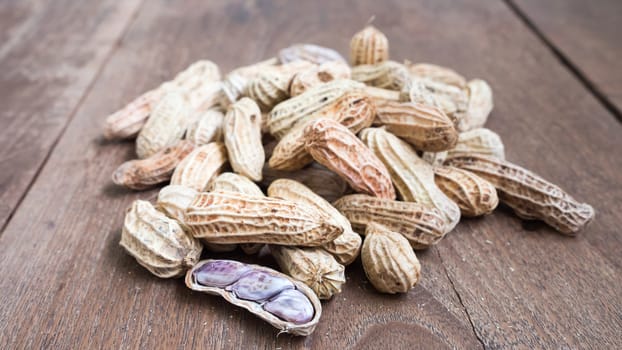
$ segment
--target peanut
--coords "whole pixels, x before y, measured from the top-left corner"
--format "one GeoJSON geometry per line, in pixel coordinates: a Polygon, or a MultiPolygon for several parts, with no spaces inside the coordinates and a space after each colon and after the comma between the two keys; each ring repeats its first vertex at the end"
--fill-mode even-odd
{"type": "Polygon", "coordinates": [[[181,140],[176,144],[160,151],[145,159],[133,160],[125,162],[116,169],[112,176],[113,183],[136,190],[141,190],[149,188],[160,183],[168,181],[171,177],[176,167],[194,148],[193,144],[185,140],[181,140]]]}
{"type": "Polygon", "coordinates": [[[432,206],[411,202],[405,202],[379,198],[361,194],[345,195],[333,204],[350,222],[354,230],[364,233],[368,224],[373,222],[386,227],[390,230],[401,234],[407,238],[413,248],[418,249],[424,249],[436,243],[446,234],[446,223],[442,212],[432,206]]]}
{"type": "Polygon", "coordinates": [[[504,145],[499,135],[489,129],[483,128],[479,128],[464,132],[459,134],[458,141],[455,147],[447,151],[434,153],[428,152],[424,152],[422,158],[433,165],[441,165],[449,158],[464,155],[479,155],[493,157],[500,159],[505,159],[504,145]]]}
{"type": "Polygon", "coordinates": [[[230,192],[211,192],[209,193],[199,193],[185,213],[184,222],[193,236],[214,243],[264,243],[284,245],[309,246],[318,246],[333,240],[343,232],[342,228],[331,222],[325,222],[323,216],[316,210],[305,207],[301,207],[289,201],[230,192]]]}
{"type": "Polygon", "coordinates": [[[252,180],[259,181],[262,177],[262,170],[265,160],[265,156],[261,139],[261,113],[256,103],[252,100],[248,98],[242,98],[241,100],[231,105],[225,117],[223,127],[225,143],[228,153],[229,159],[231,166],[235,172],[248,177],[252,180]]]}
{"type": "Polygon", "coordinates": [[[395,191],[389,173],[383,163],[351,132],[344,126],[335,121],[322,118],[307,126],[305,131],[306,137],[305,148],[315,160],[338,174],[347,181],[354,190],[383,198],[395,199],[395,191]]]}
{"type": "Polygon", "coordinates": [[[197,146],[204,145],[213,142],[218,142],[223,141],[223,134],[222,127],[224,118],[224,114],[220,111],[215,109],[208,109],[208,110],[200,112],[195,116],[195,120],[188,128],[186,132],[186,139],[192,142],[197,146]]]}
{"type": "Polygon", "coordinates": [[[277,71],[267,71],[260,74],[252,80],[250,82],[247,89],[247,95],[255,101],[262,111],[269,111],[280,102],[287,99],[289,96],[289,86],[292,79],[287,75],[277,71]]]}
{"type": "Polygon", "coordinates": [[[356,33],[352,38],[350,44],[350,57],[352,65],[371,64],[379,63],[389,59],[389,47],[387,37],[375,27],[368,25],[362,30],[356,33]]]}
{"type": "Polygon", "coordinates": [[[487,120],[489,115],[493,108],[493,98],[492,89],[486,81],[478,79],[469,81],[468,86],[469,97],[467,109],[464,117],[460,122],[458,127],[461,132],[483,127],[487,120]]]}
{"type": "Polygon", "coordinates": [[[202,248],[199,242],[185,233],[177,222],[167,217],[162,213],[158,212],[149,202],[138,200],[132,204],[125,217],[120,244],[126,251],[136,259],[138,263],[160,278],[167,278],[181,276],[191,267],[198,262],[202,248]]]}
{"type": "Polygon", "coordinates": [[[278,58],[281,63],[287,63],[297,61],[308,61],[319,65],[328,62],[336,61],[345,62],[345,59],[336,51],[332,49],[312,44],[295,44],[279,51],[278,58]]]}
{"type": "Polygon", "coordinates": [[[188,125],[191,109],[188,101],[184,94],[176,92],[170,92],[165,95],[160,102],[156,104],[149,118],[138,135],[136,142],[136,153],[140,159],[146,158],[165,148],[174,144],[181,139],[188,125]]]}
{"type": "Polygon", "coordinates": [[[353,67],[351,75],[353,80],[358,81],[370,86],[391,90],[401,91],[410,82],[410,75],[407,68],[403,65],[394,61],[385,61],[375,64],[364,64],[353,67]]]}
{"type": "Polygon", "coordinates": [[[289,94],[292,96],[296,96],[313,87],[327,82],[339,79],[350,79],[351,75],[351,69],[344,61],[329,61],[320,65],[298,73],[292,78],[289,89],[289,94]]]}
{"type": "Polygon", "coordinates": [[[428,151],[441,151],[454,147],[458,139],[458,133],[453,123],[449,117],[438,108],[411,102],[402,102],[387,101],[377,105],[377,116],[374,124],[384,125],[386,130],[405,140],[419,150],[428,151]]]}
{"type": "Polygon", "coordinates": [[[560,232],[569,235],[574,235],[588,224],[594,218],[594,209],[588,204],[578,202],[560,188],[528,170],[504,160],[476,155],[469,156],[465,155],[449,159],[448,164],[472,172],[493,184],[497,190],[501,201],[511,207],[518,216],[524,219],[531,220],[537,219],[543,221],[560,232]]]}
{"type": "Polygon", "coordinates": [[[154,89],[143,94],[118,111],[112,114],[106,118],[104,126],[104,137],[108,140],[133,138],[140,132],[150,115],[154,107],[159,101],[165,93],[163,89],[154,89]]]}
{"type": "Polygon", "coordinates": [[[302,282],[311,288],[320,299],[330,299],[332,296],[341,292],[342,285],[346,282],[345,277],[345,270],[344,266],[338,263],[333,256],[320,248],[305,248],[278,246],[273,246],[270,246],[270,252],[277,262],[282,271],[293,278],[302,282]]]}
{"type": "Polygon", "coordinates": [[[399,233],[393,232],[382,226],[374,223],[367,224],[365,239],[363,245],[361,256],[363,266],[366,276],[372,284],[379,292],[392,294],[399,293],[405,293],[412,289],[420,279],[421,267],[419,262],[412,248],[409,244],[408,240],[399,233]]]}
{"type": "Polygon", "coordinates": [[[157,209],[183,225],[184,213],[187,208],[192,202],[198,193],[198,191],[184,186],[176,185],[170,185],[162,188],[158,194],[157,201],[157,209]]]}
{"type": "Polygon", "coordinates": [[[404,63],[411,75],[417,78],[422,78],[440,82],[446,84],[455,86],[463,89],[467,87],[467,80],[461,75],[449,68],[427,63],[422,63],[414,64],[408,61],[404,63]]]}
{"type": "Polygon", "coordinates": [[[468,171],[449,166],[440,166],[434,168],[435,178],[435,182],[442,192],[444,193],[459,206],[462,216],[473,217],[490,214],[498,205],[498,197],[495,188],[491,183],[468,171]]]}

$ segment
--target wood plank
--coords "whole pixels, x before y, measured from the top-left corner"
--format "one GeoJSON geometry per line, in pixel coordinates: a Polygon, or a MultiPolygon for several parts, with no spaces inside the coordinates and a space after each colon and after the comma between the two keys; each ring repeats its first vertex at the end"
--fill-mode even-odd
{"type": "Polygon", "coordinates": [[[360,2],[344,5],[328,1],[290,4],[278,2],[212,4],[208,9],[188,1],[172,9],[164,3],[153,3],[140,14],[121,47],[106,68],[0,240],[0,304],[0,343],[21,347],[204,347],[391,348],[445,347],[474,348],[481,346],[472,329],[487,347],[583,347],[587,338],[595,348],[620,348],[620,276],[622,239],[617,234],[621,219],[616,205],[622,198],[620,173],[622,160],[612,156],[622,145],[620,126],[503,4],[479,0],[360,2]],[[563,237],[542,226],[525,226],[503,209],[482,220],[466,220],[436,248],[420,254],[424,273],[422,283],[404,297],[379,296],[366,282],[358,262],[347,270],[349,279],[343,294],[324,304],[324,316],[315,334],[304,339],[281,335],[243,311],[230,308],[220,299],[189,292],[179,280],[161,281],[148,274],[118,247],[123,210],[133,199],[151,197],[154,193],[130,193],[110,187],[109,173],[133,152],[131,144],[108,144],[101,141],[98,118],[198,58],[208,56],[228,68],[262,58],[293,41],[309,41],[332,46],[345,53],[350,35],[366,22],[371,13],[391,40],[393,57],[450,65],[469,76],[489,79],[495,91],[496,107],[489,125],[504,137],[509,159],[530,168],[561,185],[578,198],[594,204],[598,212],[596,222],[578,238],[563,237]]]}
{"type": "Polygon", "coordinates": [[[528,18],[542,35],[586,78],[589,84],[593,84],[598,94],[602,94],[615,108],[619,119],[622,108],[622,63],[620,59],[622,55],[622,40],[620,40],[620,20],[622,16],[622,2],[614,0],[598,0],[589,2],[577,0],[551,0],[547,1],[529,0],[507,0],[528,18]]]}
{"type": "Polygon", "coordinates": [[[110,187],[110,175],[117,165],[132,155],[132,143],[112,144],[101,141],[101,118],[139,93],[200,58],[207,57],[223,64],[224,70],[260,59],[288,44],[303,40],[344,48],[353,34],[379,6],[371,1],[352,7],[330,3],[307,3],[265,2],[256,5],[245,2],[215,2],[206,7],[197,0],[170,6],[167,1],[152,2],[145,6],[78,113],[0,241],[1,271],[19,266],[20,274],[7,274],[7,279],[0,282],[0,343],[31,347],[178,348],[182,347],[247,348],[311,347],[318,348],[350,347],[355,345],[401,347],[415,339],[422,344],[434,344],[447,348],[481,346],[455,293],[434,249],[420,256],[426,267],[426,279],[410,294],[398,298],[380,295],[366,282],[359,262],[348,270],[349,282],[343,294],[324,304],[323,321],[312,336],[305,338],[278,335],[273,328],[242,310],[233,308],[220,299],[189,291],[180,280],[163,281],[151,276],[118,246],[124,210],[133,199],[150,197],[154,193],[132,193],[110,187]],[[344,23],[341,15],[347,9],[357,21],[344,23]],[[302,19],[309,15],[317,21],[311,23],[302,19]]]}
{"type": "Polygon", "coordinates": [[[26,191],[91,84],[135,11],[139,0],[125,1],[49,1],[32,0],[28,1],[5,1],[0,4],[0,106],[0,122],[2,126],[0,133],[0,166],[4,169],[0,173],[0,228],[4,227],[6,221],[11,215],[26,191]]]}

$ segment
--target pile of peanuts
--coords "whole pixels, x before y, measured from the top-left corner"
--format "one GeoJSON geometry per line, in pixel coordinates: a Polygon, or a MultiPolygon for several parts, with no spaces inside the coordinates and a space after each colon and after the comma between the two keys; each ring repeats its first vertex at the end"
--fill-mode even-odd
{"type": "Polygon", "coordinates": [[[121,164],[111,177],[115,184],[139,191],[163,184],[155,203],[137,199],[126,213],[120,245],[151,273],[162,278],[185,276],[186,285],[192,290],[219,295],[232,304],[244,308],[282,331],[304,336],[313,332],[321,316],[321,299],[329,299],[343,289],[345,266],[360,258],[368,280],[381,293],[407,293],[421,279],[421,267],[415,252],[436,244],[455,228],[461,218],[488,215],[502,202],[525,220],[541,220],[563,234],[573,235],[594,218],[592,206],[578,202],[560,188],[529,171],[506,160],[501,137],[484,126],[494,106],[490,84],[480,79],[468,80],[451,69],[432,64],[390,61],[388,38],[370,24],[351,38],[349,63],[335,50],[311,44],[297,44],[280,50],[275,58],[233,70],[222,78],[218,65],[208,60],[198,61],[166,82],[140,96],[106,119],[104,133],[107,139],[136,139],[136,159],[121,164]],[[282,271],[220,258],[200,261],[202,252],[229,252],[239,249],[251,255],[268,250],[282,271]]]}

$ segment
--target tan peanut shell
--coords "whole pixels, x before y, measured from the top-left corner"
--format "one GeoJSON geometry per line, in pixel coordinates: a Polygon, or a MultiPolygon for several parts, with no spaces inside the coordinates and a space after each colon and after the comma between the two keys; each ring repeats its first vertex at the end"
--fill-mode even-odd
{"type": "Polygon", "coordinates": [[[169,180],[178,164],[194,149],[194,145],[188,141],[182,140],[176,144],[160,151],[147,158],[128,161],[119,166],[112,175],[112,180],[115,184],[137,190],[145,189],[169,180]]]}
{"type": "Polygon", "coordinates": [[[228,156],[231,166],[236,173],[246,176],[251,180],[258,181],[262,179],[262,170],[265,160],[265,156],[261,138],[261,113],[256,103],[252,100],[248,98],[243,98],[231,106],[225,116],[223,128],[225,144],[228,152],[228,156]]]}
{"type": "Polygon", "coordinates": [[[287,63],[297,61],[306,61],[317,64],[322,64],[328,62],[336,61],[345,62],[345,59],[335,50],[317,45],[311,44],[295,44],[279,51],[278,58],[281,63],[287,63]]]}
{"type": "Polygon", "coordinates": [[[292,202],[278,199],[254,196],[240,193],[226,192],[211,192],[209,193],[200,193],[186,211],[184,222],[193,236],[214,243],[263,243],[283,245],[306,246],[318,246],[333,240],[343,232],[342,228],[331,222],[325,221],[323,215],[314,209],[300,206],[292,202]]]}
{"type": "Polygon", "coordinates": [[[537,219],[543,221],[560,232],[569,235],[574,235],[588,224],[594,218],[594,209],[588,204],[577,201],[557,186],[545,180],[532,172],[510,162],[494,158],[474,155],[470,156],[465,155],[449,159],[447,164],[472,172],[493,184],[497,190],[500,200],[512,208],[519,217],[529,220],[537,219]]]}
{"type": "Polygon", "coordinates": [[[205,111],[211,108],[215,108],[223,104],[224,95],[221,81],[206,81],[199,85],[192,90],[186,92],[189,103],[193,111],[205,111]]]}
{"type": "Polygon", "coordinates": [[[446,233],[452,230],[457,224],[460,218],[460,208],[438,188],[434,181],[434,174],[432,166],[420,158],[411,146],[394,135],[381,128],[368,128],[361,132],[360,137],[386,166],[397,189],[403,200],[410,202],[416,202],[435,207],[443,213],[447,224],[445,225],[446,233]]]}
{"type": "Polygon", "coordinates": [[[419,150],[428,151],[440,151],[452,148],[456,145],[458,138],[458,133],[452,121],[446,114],[436,107],[420,104],[413,102],[402,102],[386,101],[377,105],[377,117],[373,124],[384,125],[386,130],[405,140],[419,150]]]}
{"type": "Polygon", "coordinates": [[[389,230],[387,228],[375,223],[369,223],[367,227],[361,255],[362,264],[366,275],[368,279],[377,290],[383,293],[393,294],[398,293],[405,293],[412,289],[420,279],[421,267],[413,249],[406,238],[400,234],[389,230]]]}
{"type": "Polygon", "coordinates": [[[389,46],[387,37],[375,27],[368,25],[362,30],[356,33],[352,38],[350,44],[350,59],[353,66],[364,64],[373,64],[385,61],[389,59],[389,46]]]}
{"type": "Polygon", "coordinates": [[[190,268],[198,262],[202,248],[201,244],[195,239],[187,235],[176,221],[167,217],[162,213],[157,211],[148,201],[136,200],[126,214],[121,237],[120,245],[144,267],[158,277],[167,278],[181,276],[190,268]]]}
{"type": "Polygon", "coordinates": [[[455,147],[447,151],[434,153],[430,152],[424,152],[422,158],[433,165],[441,165],[449,158],[464,155],[479,155],[501,159],[505,159],[504,145],[499,135],[489,129],[483,128],[477,128],[459,134],[458,141],[455,147]]]}
{"type": "Polygon", "coordinates": [[[375,104],[380,104],[386,101],[393,101],[400,102],[398,101],[408,102],[408,100],[403,101],[402,97],[402,93],[399,91],[390,90],[371,86],[366,86],[363,88],[363,92],[370,97],[375,104]]]}
{"type": "Polygon", "coordinates": [[[492,89],[486,81],[478,79],[475,79],[468,82],[469,99],[465,115],[458,126],[461,131],[468,131],[476,128],[480,128],[484,126],[493,107],[493,98],[492,89]]]}
{"type": "Polygon", "coordinates": [[[105,121],[104,128],[104,137],[110,140],[131,138],[136,136],[145,124],[154,107],[160,100],[164,94],[164,89],[157,88],[143,94],[118,111],[108,116],[105,121]]]}
{"type": "Polygon", "coordinates": [[[247,90],[247,95],[256,102],[262,111],[269,111],[276,105],[289,97],[289,87],[291,79],[288,75],[274,70],[268,70],[258,75],[252,80],[249,83],[247,90]]]}
{"type": "Polygon", "coordinates": [[[342,285],[346,283],[345,274],[345,267],[337,262],[334,257],[321,248],[314,247],[306,248],[279,246],[272,245],[269,250],[282,271],[293,278],[302,282],[312,289],[320,299],[329,299],[336,294],[341,293],[342,285]]]}
{"type": "Polygon", "coordinates": [[[278,104],[269,114],[269,118],[267,123],[270,133],[278,139],[282,138],[296,123],[332,104],[347,92],[362,89],[364,85],[358,82],[344,79],[340,79],[316,86],[306,91],[302,94],[291,98],[278,104]]]}
{"type": "Polygon", "coordinates": [[[166,87],[171,84],[175,88],[187,91],[202,85],[204,82],[217,81],[221,80],[221,76],[219,68],[214,62],[207,60],[200,60],[191,64],[185,69],[177,74],[173,80],[163,84],[166,87]]]}
{"type": "Polygon", "coordinates": [[[466,112],[468,105],[468,95],[466,90],[458,87],[429,79],[419,78],[412,78],[402,91],[402,100],[420,103],[436,107],[440,109],[452,119],[456,125],[458,125],[466,112]]]}
{"type": "Polygon", "coordinates": [[[156,208],[179,223],[183,224],[184,217],[184,213],[187,208],[192,202],[198,193],[198,191],[188,187],[177,185],[170,185],[164,187],[159,191],[157,199],[157,204],[156,208]]]}
{"type": "Polygon", "coordinates": [[[444,193],[459,206],[462,216],[469,217],[475,217],[490,214],[497,206],[499,201],[495,187],[491,183],[468,171],[449,166],[440,166],[434,168],[435,176],[435,182],[442,192],[444,193]]]}
{"type": "Polygon", "coordinates": [[[383,198],[395,199],[395,191],[388,171],[384,164],[351,132],[344,126],[333,120],[322,118],[307,126],[306,132],[305,148],[316,161],[337,173],[345,179],[354,190],[383,198]]]}
{"type": "Polygon", "coordinates": [[[367,96],[359,92],[348,92],[329,106],[297,123],[278,143],[275,147],[269,160],[270,167],[280,170],[297,170],[302,168],[312,162],[314,158],[304,149],[306,127],[315,120],[322,117],[333,119],[339,122],[355,133],[371,125],[376,113],[375,105],[367,96]]]}
{"type": "Polygon", "coordinates": [[[429,63],[420,63],[414,64],[410,62],[406,61],[405,64],[412,76],[419,78],[429,79],[433,81],[437,81],[442,83],[455,86],[459,88],[466,88],[467,84],[467,80],[461,75],[455,71],[449,68],[429,63]]]}
{"type": "Polygon", "coordinates": [[[210,187],[209,191],[225,191],[245,193],[246,194],[256,196],[263,196],[264,194],[259,187],[253,182],[244,176],[229,172],[225,172],[216,177],[212,183],[210,187]]]}
{"type": "Polygon", "coordinates": [[[180,185],[192,188],[198,191],[206,191],[210,181],[222,171],[227,162],[227,151],[223,143],[219,142],[213,142],[196,148],[181,161],[176,168],[172,176],[171,181],[171,185],[180,185]]]}
{"type": "Polygon", "coordinates": [[[288,322],[263,309],[262,305],[252,300],[247,300],[237,297],[235,293],[227,288],[212,287],[201,285],[194,277],[194,272],[200,269],[204,265],[219,260],[213,260],[209,259],[200,261],[190,270],[186,273],[185,282],[186,286],[192,290],[219,296],[234,305],[245,309],[273,326],[283,332],[301,336],[307,336],[313,333],[319,321],[322,311],[322,307],[320,301],[314,292],[303,283],[275,270],[259,265],[245,264],[249,271],[254,272],[264,272],[270,275],[286,279],[294,285],[296,290],[301,292],[310,302],[313,307],[314,314],[311,320],[303,324],[297,324],[292,322],[288,322]]]}
{"type": "Polygon", "coordinates": [[[267,187],[275,180],[282,178],[288,178],[300,182],[309,188],[315,193],[330,202],[334,201],[344,195],[352,191],[346,181],[337,174],[329,170],[317,163],[314,162],[305,168],[297,171],[281,171],[270,168],[267,164],[264,166],[263,179],[261,183],[262,187],[267,187]]]}
{"type": "Polygon", "coordinates": [[[270,197],[283,199],[315,208],[326,216],[327,220],[335,222],[343,228],[343,233],[334,240],[323,245],[322,248],[335,257],[339,264],[348,265],[355,260],[359,253],[362,240],[360,236],[352,230],[350,222],[336,209],[327,201],[302,184],[296,181],[288,179],[277,179],[268,188],[267,192],[270,197]]]}
{"type": "Polygon", "coordinates": [[[370,86],[391,90],[401,91],[410,82],[410,75],[407,68],[403,65],[394,61],[385,61],[377,64],[370,64],[358,65],[352,68],[351,76],[353,80],[358,81],[370,86]]]}
{"type": "Polygon", "coordinates": [[[165,148],[174,144],[181,139],[187,127],[191,111],[190,105],[185,95],[177,92],[169,92],[155,106],[149,118],[138,135],[136,142],[136,153],[140,159],[146,158],[165,148]]]}
{"type": "Polygon", "coordinates": [[[195,121],[189,126],[186,132],[186,139],[198,146],[204,145],[213,142],[219,142],[223,140],[223,136],[222,127],[224,119],[224,115],[221,111],[214,109],[207,109],[209,110],[199,112],[195,117],[195,121]]]}
{"type": "Polygon", "coordinates": [[[379,198],[361,194],[345,195],[333,204],[350,222],[354,230],[364,233],[368,224],[373,222],[384,226],[390,230],[402,234],[410,243],[414,249],[425,249],[441,240],[447,230],[444,215],[437,209],[431,206],[412,202],[405,202],[379,198]]]}
{"type": "Polygon", "coordinates": [[[289,95],[296,96],[313,87],[327,82],[339,79],[350,79],[351,75],[351,69],[344,61],[330,61],[322,64],[317,67],[313,67],[307,70],[297,73],[292,79],[289,88],[289,95]]]}

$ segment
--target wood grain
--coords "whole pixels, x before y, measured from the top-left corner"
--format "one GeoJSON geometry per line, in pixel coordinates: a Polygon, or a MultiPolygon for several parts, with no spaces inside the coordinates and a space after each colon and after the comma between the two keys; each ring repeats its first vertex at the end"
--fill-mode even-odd
{"type": "MultiPolygon", "coordinates": [[[[622,217],[617,208],[622,200],[622,159],[614,156],[622,146],[621,127],[527,29],[504,4],[482,0],[362,1],[354,3],[261,1],[256,3],[215,1],[208,6],[197,0],[174,3],[161,0],[142,7],[134,24],[85,99],[44,168],[0,239],[0,343],[12,348],[364,348],[545,348],[621,348],[621,299],[622,238],[618,234],[622,217]],[[135,199],[153,197],[156,191],[135,193],[110,186],[110,174],[119,164],[133,156],[133,145],[104,143],[101,137],[101,124],[105,115],[195,60],[206,57],[222,64],[223,70],[268,57],[287,44],[305,41],[330,46],[346,53],[350,35],[360,29],[372,14],[376,15],[375,25],[388,34],[393,59],[432,62],[450,66],[469,77],[479,77],[490,81],[497,100],[488,125],[504,138],[508,159],[537,172],[598,209],[596,221],[577,238],[564,237],[541,225],[524,225],[505,208],[483,219],[465,220],[436,247],[418,255],[422,264],[422,281],[410,294],[394,297],[377,294],[365,278],[358,260],[346,269],[348,280],[343,293],[325,304],[323,317],[314,335],[304,338],[278,335],[274,329],[240,309],[233,308],[220,299],[189,291],[180,280],[159,280],[142,268],[118,246],[124,209],[135,199]]],[[[269,257],[255,259],[240,256],[243,260],[275,265],[269,257]]]]}
{"type": "Polygon", "coordinates": [[[550,0],[546,1],[530,0],[510,0],[510,3],[517,7],[550,43],[588,80],[588,84],[593,84],[595,89],[614,105],[618,114],[622,111],[622,62],[620,58],[622,54],[622,40],[620,40],[620,27],[622,16],[622,2],[614,0],[598,0],[589,2],[578,0],[550,0]]]}
{"type": "Polygon", "coordinates": [[[0,106],[0,168],[0,228],[2,228],[29,186],[86,93],[135,11],[140,0],[122,1],[53,1],[28,0],[24,1],[5,1],[0,4],[0,106]]]}

